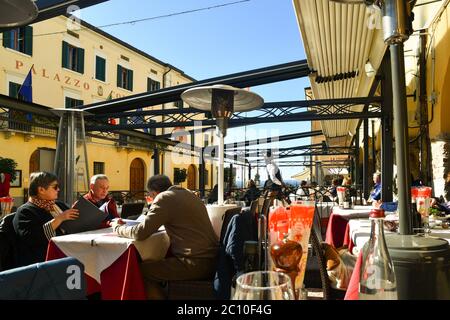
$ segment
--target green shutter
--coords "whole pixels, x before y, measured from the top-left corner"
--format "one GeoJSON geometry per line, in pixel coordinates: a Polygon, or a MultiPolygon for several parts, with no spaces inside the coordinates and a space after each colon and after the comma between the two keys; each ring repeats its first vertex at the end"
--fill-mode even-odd
{"type": "Polygon", "coordinates": [[[32,56],[33,50],[33,27],[29,26],[27,26],[26,25],[24,34],[25,34],[24,44],[25,50],[25,54],[32,56]]]}
{"type": "Polygon", "coordinates": [[[98,80],[105,81],[106,77],[105,78],[106,72],[106,60],[98,56],[96,56],[96,79],[98,80]]]}
{"type": "Polygon", "coordinates": [[[67,68],[69,68],[68,55],[69,48],[68,43],[67,44],[64,40],[62,43],[62,67],[67,68]]]}
{"type": "Polygon", "coordinates": [[[65,107],[66,109],[73,108],[72,103],[72,99],[68,97],[65,97],[65,107]]]}
{"type": "Polygon", "coordinates": [[[83,100],[77,100],[79,99],[75,100],[75,107],[82,106],[83,106],[84,102],[83,100]]]}
{"type": "Polygon", "coordinates": [[[122,69],[121,65],[117,65],[117,87],[123,87],[123,83],[122,85],[121,80],[122,69]]]}
{"type": "Polygon", "coordinates": [[[11,31],[5,31],[7,32],[3,32],[3,46],[7,48],[11,48],[11,31]]]}
{"type": "Polygon", "coordinates": [[[133,91],[133,70],[129,70],[127,71],[128,83],[128,88],[127,88],[128,90],[133,91]]]}
{"type": "Polygon", "coordinates": [[[9,96],[14,98],[16,99],[18,98],[18,94],[20,87],[20,85],[16,83],[12,82],[9,82],[9,96]]]}
{"type": "Polygon", "coordinates": [[[84,58],[85,50],[82,48],[77,48],[78,62],[77,71],[82,74],[84,73],[84,58]]]}

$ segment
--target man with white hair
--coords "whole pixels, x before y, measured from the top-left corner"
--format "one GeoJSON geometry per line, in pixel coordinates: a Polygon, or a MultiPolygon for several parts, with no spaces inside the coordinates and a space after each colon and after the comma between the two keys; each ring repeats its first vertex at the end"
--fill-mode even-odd
{"type": "Polygon", "coordinates": [[[117,210],[117,206],[115,201],[112,197],[108,195],[109,187],[109,181],[107,176],[103,174],[98,174],[91,177],[90,182],[90,191],[82,197],[94,204],[96,206],[100,208],[106,203],[105,212],[109,213],[102,224],[102,227],[109,227],[109,222],[113,219],[119,217],[117,210]]]}

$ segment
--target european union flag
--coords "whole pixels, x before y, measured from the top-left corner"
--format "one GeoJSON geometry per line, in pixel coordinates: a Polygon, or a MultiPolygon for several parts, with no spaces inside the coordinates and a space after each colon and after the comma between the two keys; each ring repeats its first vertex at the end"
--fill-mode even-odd
{"type": "MultiPolygon", "coordinates": [[[[32,68],[31,68],[23,83],[19,89],[18,94],[18,98],[23,101],[30,102],[32,102],[32,68]]],[[[32,121],[32,115],[30,114],[26,114],[25,116],[27,121],[32,121]]]]}
{"type": "Polygon", "coordinates": [[[18,97],[22,100],[28,102],[32,102],[32,71],[31,68],[28,74],[23,83],[19,89],[18,93],[18,97]]]}

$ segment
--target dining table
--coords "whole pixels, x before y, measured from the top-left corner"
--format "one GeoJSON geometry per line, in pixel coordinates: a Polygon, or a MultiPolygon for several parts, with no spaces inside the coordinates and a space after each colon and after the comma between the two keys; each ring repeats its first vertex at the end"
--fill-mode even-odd
{"type": "Polygon", "coordinates": [[[169,238],[163,226],[155,233],[143,240],[138,240],[121,237],[114,233],[111,227],[79,233],[54,237],[49,241],[46,260],[52,260],[67,257],[74,257],[84,265],[87,284],[87,294],[89,295],[100,292],[102,300],[146,300],[145,284],[139,266],[141,261],[156,261],[164,258],[170,245],[169,238]]]}
{"type": "Polygon", "coordinates": [[[350,220],[364,218],[368,218],[371,210],[374,207],[370,206],[356,205],[350,209],[344,209],[337,206],[333,207],[329,218],[326,233],[326,237],[325,242],[337,248],[350,244],[350,239],[348,239],[348,225],[350,220]]]}
{"type": "MultiPolygon", "coordinates": [[[[370,237],[370,219],[357,219],[349,222],[349,229],[348,227],[349,236],[348,237],[352,243],[353,253],[358,256],[346,291],[345,300],[358,300],[359,280],[360,276],[363,252],[363,248],[370,237]]],[[[450,243],[450,229],[445,229],[440,226],[433,228],[428,236],[444,239],[450,243]]],[[[395,233],[395,231],[384,230],[385,234],[395,233]]]]}

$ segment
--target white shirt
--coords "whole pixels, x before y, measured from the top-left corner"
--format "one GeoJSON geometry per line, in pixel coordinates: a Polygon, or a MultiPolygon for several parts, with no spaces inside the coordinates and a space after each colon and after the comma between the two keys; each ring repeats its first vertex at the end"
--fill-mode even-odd
{"type": "Polygon", "coordinates": [[[266,168],[268,172],[269,176],[270,179],[276,184],[282,186],[282,182],[276,177],[276,174],[279,170],[278,166],[272,162],[271,162],[267,164],[266,168]]]}

